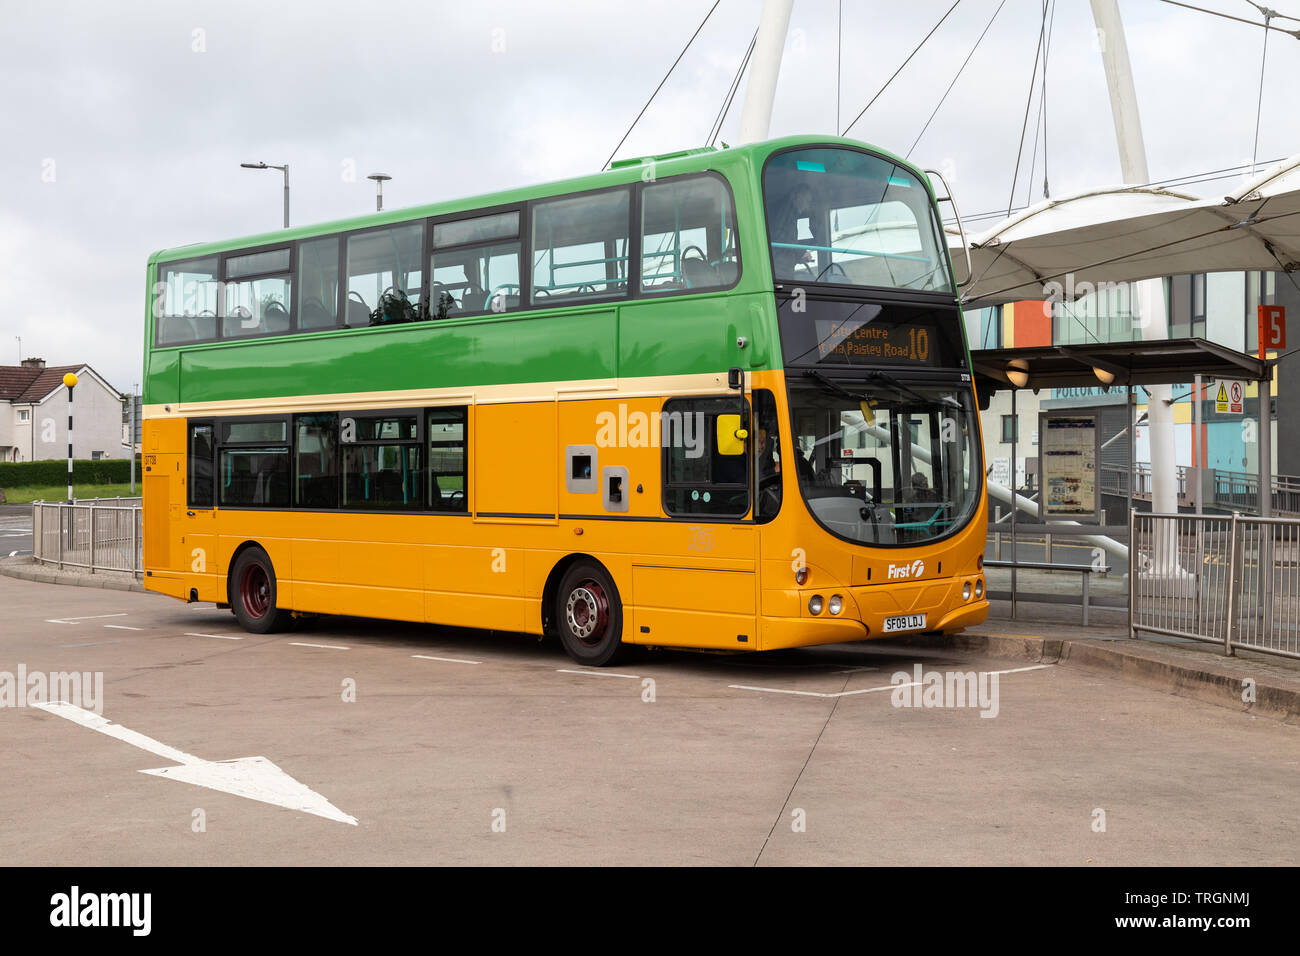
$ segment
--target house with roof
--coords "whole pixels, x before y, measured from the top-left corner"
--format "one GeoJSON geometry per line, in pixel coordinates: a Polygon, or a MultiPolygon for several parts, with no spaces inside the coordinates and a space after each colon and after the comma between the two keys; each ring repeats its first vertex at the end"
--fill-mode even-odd
{"type": "Polygon", "coordinates": [[[76,459],[124,458],[130,454],[130,446],[124,443],[122,406],[123,396],[87,364],[47,367],[44,359],[25,359],[19,366],[0,366],[0,461],[23,461],[66,458],[68,446],[68,391],[62,380],[67,371],[75,373],[80,381],[73,394],[73,454],[76,459]]]}

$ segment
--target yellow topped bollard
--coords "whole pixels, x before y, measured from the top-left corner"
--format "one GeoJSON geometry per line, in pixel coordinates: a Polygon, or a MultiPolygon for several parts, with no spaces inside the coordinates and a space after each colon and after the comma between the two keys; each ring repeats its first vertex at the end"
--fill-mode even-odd
{"type": "Polygon", "coordinates": [[[68,446],[67,459],[68,463],[67,486],[67,503],[72,505],[74,501],[73,492],[73,443],[72,439],[73,423],[72,409],[73,405],[73,389],[79,380],[77,374],[68,371],[63,377],[62,381],[68,389],[68,446]]]}

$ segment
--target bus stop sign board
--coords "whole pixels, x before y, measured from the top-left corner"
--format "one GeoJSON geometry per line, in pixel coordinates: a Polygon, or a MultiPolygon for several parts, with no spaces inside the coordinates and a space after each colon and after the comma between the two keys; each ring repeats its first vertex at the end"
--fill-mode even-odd
{"type": "Polygon", "coordinates": [[[1266,350],[1271,349],[1281,350],[1286,348],[1286,324],[1285,307],[1281,306],[1259,305],[1257,309],[1258,325],[1259,358],[1264,358],[1266,350]]]}

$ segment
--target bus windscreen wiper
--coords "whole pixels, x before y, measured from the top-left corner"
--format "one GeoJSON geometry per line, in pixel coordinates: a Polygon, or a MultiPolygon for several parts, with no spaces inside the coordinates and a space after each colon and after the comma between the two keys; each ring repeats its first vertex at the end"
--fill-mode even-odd
{"type": "Polygon", "coordinates": [[[846,388],[815,369],[809,369],[804,372],[805,376],[814,378],[827,390],[858,403],[874,403],[875,399],[864,393],[858,393],[846,388]]]}
{"type": "Polygon", "coordinates": [[[889,373],[881,370],[871,370],[867,374],[869,378],[887,383],[901,393],[909,396],[914,400],[927,404],[931,404],[936,402],[954,407],[961,408],[961,404],[950,396],[944,395],[934,398],[925,396],[914,390],[889,373]]]}

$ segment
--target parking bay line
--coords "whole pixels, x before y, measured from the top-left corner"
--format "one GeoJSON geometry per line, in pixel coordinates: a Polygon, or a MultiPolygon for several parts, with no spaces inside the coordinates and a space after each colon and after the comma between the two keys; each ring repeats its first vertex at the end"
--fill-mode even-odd
{"type": "Polygon", "coordinates": [[[287,642],[292,646],[297,646],[324,649],[351,650],[349,646],[319,644],[299,642],[287,642]]]}
{"type": "Polygon", "coordinates": [[[565,669],[557,669],[558,673],[574,674],[583,676],[606,677],[612,677],[630,679],[640,679],[640,675],[635,675],[619,673],[565,669]]]}
{"type": "Polygon", "coordinates": [[[481,661],[462,659],[450,658],[416,654],[411,656],[412,658],[435,661],[465,664],[478,664],[482,663],[481,661]]]}
{"type": "MultiPolygon", "coordinates": [[[[909,682],[904,684],[893,684],[869,688],[831,693],[817,692],[746,685],[728,685],[728,689],[739,689],[760,692],[816,697],[821,698],[836,698],[918,686],[924,686],[918,682],[909,682]]],[[[987,672],[986,673],[1002,675],[1042,669],[1053,666],[1049,664],[1041,664],[1019,668],[987,672]]]]}
{"type": "Polygon", "coordinates": [[[194,632],[185,632],[185,636],[193,636],[211,638],[230,640],[243,640],[243,636],[230,635],[210,634],[194,632]]]}
{"type": "Polygon", "coordinates": [[[84,620],[98,619],[127,616],[127,612],[116,613],[52,619],[46,619],[46,623],[69,624],[84,620]]]}

